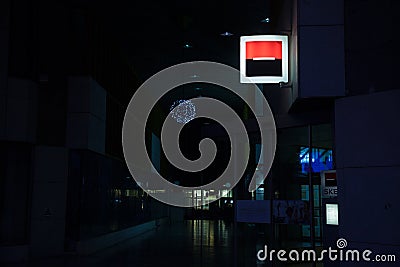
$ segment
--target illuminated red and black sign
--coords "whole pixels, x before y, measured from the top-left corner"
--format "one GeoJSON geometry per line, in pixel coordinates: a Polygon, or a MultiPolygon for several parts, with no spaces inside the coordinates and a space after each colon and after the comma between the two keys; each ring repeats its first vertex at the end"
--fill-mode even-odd
{"type": "Polygon", "coordinates": [[[278,41],[251,41],[246,43],[246,77],[263,76],[282,76],[282,42],[278,41]]]}
{"type": "Polygon", "coordinates": [[[241,83],[271,83],[288,82],[288,37],[281,35],[257,35],[253,36],[241,36],[240,53],[240,61],[241,83]]]}

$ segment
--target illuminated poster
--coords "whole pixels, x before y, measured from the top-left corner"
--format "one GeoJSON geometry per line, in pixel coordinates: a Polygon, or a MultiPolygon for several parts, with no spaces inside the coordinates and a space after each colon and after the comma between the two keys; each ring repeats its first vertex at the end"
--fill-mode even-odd
{"type": "Polygon", "coordinates": [[[288,82],[288,36],[272,35],[259,35],[257,36],[242,36],[240,40],[240,61],[241,83],[271,83],[288,82]]]}
{"type": "Polygon", "coordinates": [[[326,224],[331,225],[339,225],[338,214],[338,204],[326,204],[326,224]]]}
{"type": "Polygon", "coordinates": [[[310,224],[310,212],[309,205],[308,201],[300,200],[273,200],[273,220],[275,223],[290,224],[310,224]]]}

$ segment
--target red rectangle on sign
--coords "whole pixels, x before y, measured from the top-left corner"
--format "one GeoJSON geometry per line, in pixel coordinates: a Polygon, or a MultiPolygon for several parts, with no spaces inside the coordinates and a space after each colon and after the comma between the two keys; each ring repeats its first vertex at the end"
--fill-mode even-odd
{"type": "Polygon", "coordinates": [[[278,41],[248,41],[250,42],[246,42],[246,59],[265,58],[269,58],[282,59],[282,42],[278,41]]]}
{"type": "Polygon", "coordinates": [[[325,186],[337,186],[336,176],[336,172],[329,172],[325,173],[325,186]]]}

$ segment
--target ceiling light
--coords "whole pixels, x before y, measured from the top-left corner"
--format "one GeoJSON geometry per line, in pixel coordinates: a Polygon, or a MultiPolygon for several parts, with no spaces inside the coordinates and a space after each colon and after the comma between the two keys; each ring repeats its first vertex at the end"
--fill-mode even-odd
{"type": "Polygon", "coordinates": [[[260,21],[263,23],[269,23],[270,22],[270,18],[265,18],[260,21]]]}
{"type": "Polygon", "coordinates": [[[185,43],[183,47],[186,48],[192,48],[192,46],[188,43],[186,43],[186,45],[185,43]]]}
{"type": "Polygon", "coordinates": [[[233,34],[229,32],[226,31],[226,32],[219,34],[222,36],[232,36],[233,34]]]}

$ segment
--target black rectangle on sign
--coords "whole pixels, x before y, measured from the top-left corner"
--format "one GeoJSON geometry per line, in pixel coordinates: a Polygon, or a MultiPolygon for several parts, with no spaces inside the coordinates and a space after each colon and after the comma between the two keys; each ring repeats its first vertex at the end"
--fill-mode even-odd
{"type": "Polygon", "coordinates": [[[337,186],[336,173],[325,173],[325,186],[337,186]]]}
{"type": "Polygon", "coordinates": [[[278,59],[270,60],[262,60],[246,59],[246,76],[248,77],[265,76],[282,76],[282,60],[278,59]]]}

